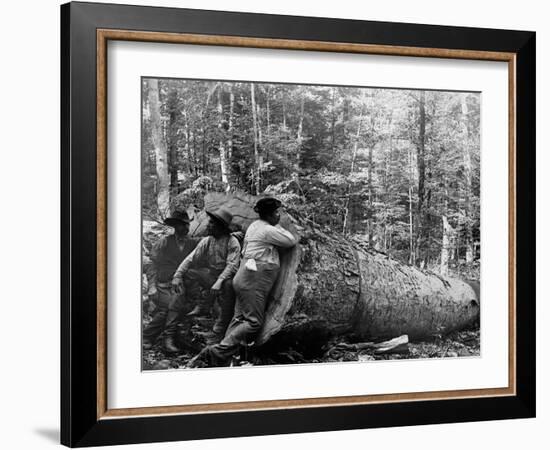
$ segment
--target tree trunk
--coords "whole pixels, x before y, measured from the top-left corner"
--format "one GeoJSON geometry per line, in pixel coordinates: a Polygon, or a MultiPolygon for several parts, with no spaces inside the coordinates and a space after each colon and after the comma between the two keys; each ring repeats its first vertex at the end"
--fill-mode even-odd
{"type": "Polygon", "coordinates": [[[271,125],[270,120],[270,100],[271,88],[268,86],[266,94],[266,136],[265,155],[265,159],[267,163],[269,160],[269,148],[271,144],[270,137],[270,129],[271,125]]]}
{"type": "Polygon", "coordinates": [[[302,93],[300,104],[300,112],[298,128],[297,135],[297,146],[296,157],[295,174],[295,178],[299,185],[299,177],[301,165],[301,156],[303,137],[303,128],[304,106],[304,96],[302,93]]]}
{"type": "MultiPolygon", "coordinates": [[[[368,198],[367,219],[367,237],[369,246],[373,246],[373,220],[372,220],[374,211],[373,204],[373,184],[372,180],[373,166],[373,148],[375,144],[374,140],[372,140],[368,146],[367,189],[368,198]]],[[[374,102],[374,92],[370,95],[369,110],[370,127],[369,134],[371,137],[375,136],[375,132],[374,115],[375,111],[374,102]]]]}
{"type": "Polygon", "coordinates": [[[463,142],[463,151],[465,186],[465,203],[464,207],[465,211],[465,231],[466,263],[472,263],[474,258],[473,243],[472,220],[471,202],[472,190],[472,166],[470,148],[470,139],[468,125],[468,109],[466,99],[467,94],[462,94],[461,99],[461,111],[462,115],[461,119],[461,123],[463,142]]]}
{"type": "Polygon", "coordinates": [[[187,162],[187,168],[189,173],[192,174],[195,172],[194,165],[194,158],[192,153],[192,149],[190,143],[190,133],[189,128],[187,111],[183,111],[184,122],[184,126],[183,130],[185,143],[184,144],[184,152],[187,162]]]}
{"type": "Polygon", "coordinates": [[[177,135],[178,127],[177,121],[178,99],[178,93],[176,88],[174,85],[170,85],[167,102],[167,108],[169,112],[169,119],[167,137],[169,148],[169,160],[170,182],[170,188],[172,193],[177,193],[178,181],[178,139],[177,135]]]}
{"type": "Polygon", "coordinates": [[[261,184],[260,175],[261,174],[260,169],[259,155],[257,139],[258,134],[257,127],[256,107],[255,96],[255,90],[254,83],[251,83],[251,103],[253,119],[253,133],[254,155],[254,167],[253,176],[256,196],[260,193],[261,184]]]}
{"type": "Polygon", "coordinates": [[[163,218],[169,214],[170,192],[170,176],[168,166],[168,151],[166,141],[162,132],[162,126],[160,114],[159,85],[157,79],[148,79],[149,90],[148,91],[148,100],[150,109],[151,123],[151,132],[153,145],[155,150],[157,179],[157,205],[159,214],[163,218]]]}
{"type": "MultiPolygon", "coordinates": [[[[364,96],[363,94],[361,110],[359,118],[357,130],[353,149],[352,156],[350,171],[349,177],[353,175],[355,168],[355,164],[357,156],[358,146],[359,141],[360,137],[364,114],[364,96]]],[[[347,190],[347,194],[344,209],[344,216],[342,232],[344,234],[346,234],[348,226],[349,210],[350,201],[352,192],[351,191],[351,183],[352,182],[348,181],[347,190]]]]}
{"type": "Polygon", "coordinates": [[[419,108],[419,132],[417,146],[418,193],[417,213],[416,218],[417,223],[416,228],[416,242],[415,257],[416,263],[424,264],[424,251],[423,247],[425,244],[425,211],[424,203],[425,199],[425,136],[426,122],[425,99],[425,91],[420,91],[419,108]]]}
{"type": "Polygon", "coordinates": [[[412,156],[412,152],[410,148],[408,149],[409,175],[408,201],[409,211],[409,264],[414,265],[415,263],[414,236],[413,231],[413,189],[412,156]]]}
{"type": "Polygon", "coordinates": [[[287,131],[286,112],[286,94],[283,88],[282,95],[282,119],[283,121],[282,125],[283,131],[287,131]]]}
{"type": "Polygon", "coordinates": [[[336,117],[335,98],[335,94],[336,88],[332,86],[331,95],[331,133],[330,131],[331,137],[331,151],[334,156],[335,146],[335,131],[336,117]]]}
{"type": "MultiPolygon", "coordinates": [[[[301,219],[299,211],[290,211],[291,215],[282,212],[281,225],[300,237],[300,244],[291,250],[281,251],[281,268],[266,311],[266,321],[255,342],[260,345],[272,339],[309,339],[316,345],[322,345],[331,335],[350,334],[361,340],[384,338],[407,334],[412,339],[442,334],[465,327],[479,317],[479,299],[473,288],[461,280],[441,277],[398,262],[383,254],[371,251],[365,243],[336,233],[329,235],[324,233],[314,224],[301,219]]],[[[244,194],[231,194],[211,193],[205,196],[205,208],[213,208],[223,205],[233,213],[234,225],[245,230],[258,216],[252,209],[257,198],[244,194]]],[[[205,212],[195,215],[190,231],[194,235],[201,235],[206,231],[207,218],[205,212]]]]}
{"type": "Polygon", "coordinates": [[[383,252],[390,254],[391,252],[391,246],[387,243],[391,241],[391,227],[388,227],[388,207],[391,203],[391,196],[389,183],[390,167],[390,163],[393,157],[393,135],[394,131],[393,122],[393,111],[389,123],[389,144],[386,148],[384,162],[384,176],[383,180],[384,190],[384,218],[383,222],[384,226],[384,241],[383,252]],[[390,236],[390,240],[387,236],[389,230],[390,236]]]}
{"type": "Polygon", "coordinates": [[[233,137],[234,129],[233,125],[234,107],[234,100],[233,83],[230,83],[230,110],[229,115],[228,138],[228,144],[227,155],[230,160],[232,156],[233,144],[233,137]]]}
{"type": "Polygon", "coordinates": [[[452,230],[446,216],[444,215],[441,217],[442,221],[442,246],[441,250],[440,273],[441,275],[446,276],[448,273],[450,245],[450,237],[452,230]]]}
{"type": "Polygon", "coordinates": [[[227,161],[225,145],[225,118],[223,113],[222,92],[222,86],[218,90],[218,127],[220,135],[219,140],[219,148],[220,164],[221,180],[227,191],[229,189],[229,185],[227,165],[227,161]]]}
{"type": "Polygon", "coordinates": [[[371,247],[373,243],[373,222],[372,218],[373,214],[373,185],[372,181],[373,159],[373,144],[369,145],[368,153],[367,186],[368,198],[367,221],[367,228],[368,243],[371,247]]]}

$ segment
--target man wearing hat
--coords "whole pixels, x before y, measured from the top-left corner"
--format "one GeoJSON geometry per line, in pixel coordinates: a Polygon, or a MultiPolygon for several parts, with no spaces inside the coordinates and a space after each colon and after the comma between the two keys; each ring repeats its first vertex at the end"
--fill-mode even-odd
{"type": "MultiPolygon", "coordinates": [[[[153,246],[150,257],[152,263],[147,270],[149,285],[148,296],[156,306],[151,322],[143,329],[143,349],[150,349],[158,337],[165,328],[169,314],[169,305],[173,302],[175,295],[171,289],[171,282],[174,274],[179,265],[195,248],[198,240],[188,237],[190,219],[184,210],[180,211],[176,210],[171,216],[165,219],[164,223],[174,229],[174,233],[163,237],[153,246]]],[[[167,351],[173,351],[175,347],[172,336],[165,336],[164,346],[167,351]]]]}
{"type": "MultiPolygon", "coordinates": [[[[183,295],[177,297],[170,306],[168,310],[180,311],[186,304],[199,298],[200,288],[209,289],[210,295],[198,302],[194,309],[187,315],[194,316],[209,315],[215,299],[218,299],[219,313],[213,329],[214,333],[221,339],[233,315],[234,305],[234,295],[232,285],[232,280],[239,266],[240,254],[240,245],[238,239],[230,233],[230,226],[232,219],[232,215],[224,206],[216,210],[206,210],[209,220],[207,228],[208,236],[202,239],[197,246],[181,263],[174,274],[172,282],[173,292],[183,295]]],[[[165,328],[168,335],[175,333],[176,322],[169,322],[165,328]]]]}

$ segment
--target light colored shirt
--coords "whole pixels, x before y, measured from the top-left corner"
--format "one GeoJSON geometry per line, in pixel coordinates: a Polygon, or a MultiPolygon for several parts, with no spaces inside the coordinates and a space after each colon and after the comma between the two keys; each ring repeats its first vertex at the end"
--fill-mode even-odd
{"type": "Polygon", "coordinates": [[[297,239],[287,230],[278,224],[274,226],[262,220],[255,220],[248,228],[245,235],[243,249],[243,258],[248,259],[253,259],[257,262],[271,263],[279,266],[279,254],[277,248],[289,248],[297,245],[297,239]]]}
{"type": "Polygon", "coordinates": [[[207,267],[220,272],[217,280],[222,281],[232,278],[238,270],[240,257],[240,245],[238,239],[230,234],[217,239],[212,236],[208,236],[202,239],[196,247],[180,264],[175,273],[174,278],[182,278],[187,271],[192,267],[207,267]]]}

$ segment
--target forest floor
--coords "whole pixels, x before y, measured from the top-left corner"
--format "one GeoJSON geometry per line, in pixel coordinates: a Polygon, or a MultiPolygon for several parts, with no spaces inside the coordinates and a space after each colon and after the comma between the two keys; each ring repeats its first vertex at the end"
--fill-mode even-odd
{"type": "MultiPolygon", "coordinates": [[[[374,349],[356,350],[350,338],[343,336],[334,337],[322,345],[321,350],[315,357],[305,355],[299,351],[290,347],[274,349],[270,348],[268,352],[257,349],[243,350],[232,362],[232,366],[242,366],[286,364],[315,363],[390,360],[471,357],[480,356],[480,333],[478,324],[470,329],[454,332],[446,336],[440,336],[420,341],[410,342],[396,353],[376,354],[374,349]]],[[[162,336],[150,350],[144,350],[142,354],[142,370],[186,369],[187,362],[211,341],[211,331],[213,322],[211,318],[186,319],[179,325],[177,342],[182,351],[177,354],[168,354],[163,351],[162,336]]],[[[151,319],[149,314],[144,312],[144,323],[151,319]]]]}
{"type": "MultiPolygon", "coordinates": [[[[252,348],[242,352],[232,363],[232,365],[278,365],[308,363],[313,363],[390,360],[475,357],[480,355],[480,339],[479,322],[470,328],[443,336],[438,336],[421,341],[410,342],[396,353],[376,354],[373,348],[356,350],[352,347],[355,342],[351,336],[337,336],[325,342],[320,342],[314,352],[305,351],[301,348],[296,348],[270,345],[263,348],[252,348]]],[[[178,326],[177,342],[182,352],[175,354],[164,353],[162,335],[151,349],[142,351],[142,370],[184,369],[191,358],[197,354],[211,342],[212,318],[184,318],[178,326]]],[[[144,245],[148,248],[166,229],[155,222],[144,222],[144,245]]],[[[151,319],[152,306],[147,298],[147,281],[144,275],[143,294],[143,313],[142,320],[144,327],[151,319]]],[[[148,263],[148,257],[144,252],[144,265],[148,263]]]]}

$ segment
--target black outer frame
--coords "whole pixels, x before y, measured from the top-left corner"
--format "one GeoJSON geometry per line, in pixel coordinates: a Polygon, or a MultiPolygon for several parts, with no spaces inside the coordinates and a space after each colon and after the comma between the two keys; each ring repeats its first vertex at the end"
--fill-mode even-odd
{"type": "Polygon", "coordinates": [[[77,2],[61,5],[61,320],[61,443],[72,447],[320,431],[535,417],[535,33],[531,32],[319,18],[87,3],[77,2]],[[97,420],[97,298],[96,275],[97,266],[96,205],[96,32],[97,28],[288,39],[504,52],[516,53],[516,199],[517,329],[516,396],[288,409],[110,419],[97,420]]]}

